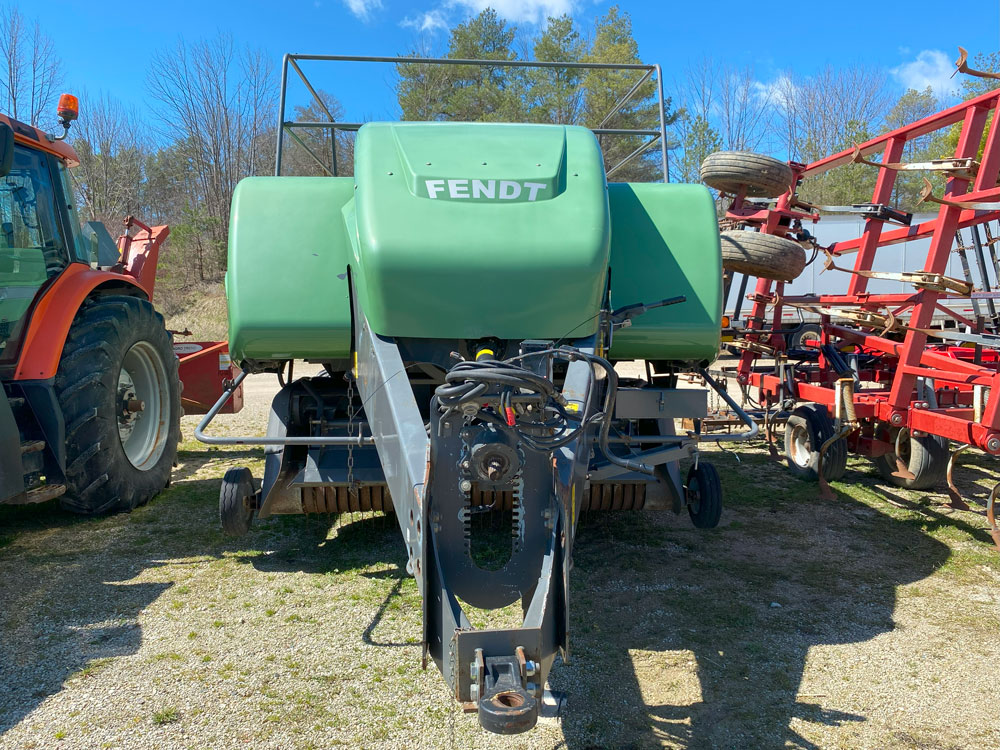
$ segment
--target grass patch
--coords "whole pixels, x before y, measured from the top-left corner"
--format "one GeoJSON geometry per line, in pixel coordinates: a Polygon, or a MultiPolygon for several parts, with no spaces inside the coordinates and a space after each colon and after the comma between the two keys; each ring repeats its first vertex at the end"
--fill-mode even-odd
{"type": "Polygon", "coordinates": [[[180,720],[180,712],[174,707],[167,707],[153,713],[152,720],[155,725],[164,725],[173,723],[180,720]]]}
{"type": "Polygon", "coordinates": [[[73,673],[67,678],[67,682],[78,679],[96,676],[102,669],[114,661],[112,657],[91,659],[83,668],[73,673]]]}

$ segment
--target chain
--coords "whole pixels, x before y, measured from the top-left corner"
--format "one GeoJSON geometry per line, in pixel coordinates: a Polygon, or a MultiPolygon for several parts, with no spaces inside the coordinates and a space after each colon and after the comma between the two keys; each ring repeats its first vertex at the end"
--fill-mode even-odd
{"type": "MultiPolygon", "coordinates": [[[[346,378],[348,382],[347,392],[348,402],[347,410],[348,414],[348,436],[353,435],[354,429],[354,420],[356,412],[354,403],[355,393],[354,382],[353,378],[348,375],[346,378]]],[[[347,473],[348,491],[353,494],[357,494],[357,488],[355,485],[353,473],[354,465],[353,444],[349,443],[347,447],[347,473]]]]}

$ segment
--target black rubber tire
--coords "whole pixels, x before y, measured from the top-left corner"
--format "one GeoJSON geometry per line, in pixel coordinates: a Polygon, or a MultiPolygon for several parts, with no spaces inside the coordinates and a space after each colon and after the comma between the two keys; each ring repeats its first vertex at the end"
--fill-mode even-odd
{"type": "Polygon", "coordinates": [[[228,469],[223,478],[220,490],[219,508],[220,512],[220,522],[224,535],[231,537],[239,537],[244,535],[249,531],[254,513],[253,509],[247,505],[246,498],[251,497],[255,494],[253,477],[249,469],[242,467],[228,469]]]}
{"type": "MultiPolygon", "coordinates": [[[[797,406],[787,420],[784,433],[784,447],[787,464],[793,475],[807,481],[818,481],[819,448],[835,433],[834,424],[825,407],[819,404],[810,403],[797,406]],[[797,459],[793,455],[793,437],[798,430],[805,431],[805,446],[808,450],[808,454],[797,459]]],[[[833,443],[827,450],[823,463],[823,474],[827,481],[836,481],[842,478],[846,472],[847,450],[846,440],[842,438],[833,443]]]]}
{"type": "Polygon", "coordinates": [[[892,475],[896,470],[895,453],[890,453],[873,459],[880,473],[885,480],[899,487],[914,490],[932,489],[945,480],[950,452],[948,440],[942,437],[930,435],[915,437],[911,435],[907,445],[905,440],[901,442],[902,453],[901,457],[914,477],[912,480],[892,475]]]}
{"type": "Polygon", "coordinates": [[[795,333],[788,336],[788,349],[808,349],[803,342],[807,340],[819,340],[822,330],[821,325],[813,323],[802,325],[795,333]]]}
{"type": "Polygon", "coordinates": [[[790,188],[794,173],[788,164],[772,157],[744,151],[721,151],[709,155],[702,163],[700,171],[701,180],[710,187],[718,191],[735,195],[745,185],[747,197],[775,198],[782,195],[790,188]]]}
{"type": "Polygon", "coordinates": [[[162,317],[148,300],[137,297],[110,295],[88,299],[79,309],[67,335],[54,384],[55,393],[64,416],[66,433],[66,494],[60,499],[63,508],[81,514],[92,515],[131,510],[147,502],[167,485],[174,462],[179,438],[180,399],[177,372],[178,362],[162,317]],[[134,466],[126,455],[118,430],[118,399],[119,375],[126,355],[134,345],[141,342],[147,343],[161,359],[166,379],[167,429],[161,454],[150,465],[141,469],[134,466]]]}
{"type": "Polygon", "coordinates": [[[703,529],[715,528],[720,521],[722,509],[722,487],[717,471],[711,463],[704,461],[699,461],[697,466],[692,466],[688,473],[686,493],[688,502],[687,507],[692,522],[695,527],[703,529]]]}
{"type": "Polygon", "coordinates": [[[731,230],[720,233],[722,264],[724,269],[744,273],[748,275],[780,281],[792,281],[802,273],[806,262],[805,252],[797,242],[786,238],[752,231],[731,230]]]}

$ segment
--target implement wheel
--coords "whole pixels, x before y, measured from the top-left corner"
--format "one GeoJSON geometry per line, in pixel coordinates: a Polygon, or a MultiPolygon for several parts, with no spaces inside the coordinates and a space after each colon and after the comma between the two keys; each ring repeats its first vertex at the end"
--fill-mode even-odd
{"type": "Polygon", "coordinates": [[[720,479],[714,466],[710,463],[700,460],[696,466],[692,466],[688,473],[686,490],[687,508],[693,524],[698,528],[706,529],[715,528],[719,522],[722,510],[722,491],[720,479]]]}
{"type": "Polygon", "coordinates": [[[708,186],[723,193],[736,194],[744,187],[746,197],[774,198],[782,195],[789,189],[794,175],[788,164],[772,157],[744,151],[721,151],[709,155],[702,163],[700,171],[701,180],[708,186]]]}
{"type": "MultiPolygon", "coordinates": [[[[824,406],[811,403],[798,406],[789,417],[786,423],[784,434],[785,455],[791,472],[800,479],[811,481],[818,481],[819,451],[823,444],[835,434],[834,424],[824,406]]],[[[823,461],[823,474],[827,482],[842,479],[846,470],[847,448],[846,442],[843,438],[834,442],[828,449],[823,461]]]]}
{"type": "Polygon", "coordinates": [[[757,232],[740,230],[732,230],[720,233],[722,264],[724,269],[758,277],[781,281],[792,281],[802,273],[806,260],[805,252],[797,242],[786,238],[757,232]]]}
{"type": "Polygon", "coordinates": [[[91,514],[130,510],[148,501],[168,484],[179,438],[180,396],[176,357],[162,318],[147,299],[124,296],[106,296],[87,301],[79,310],[67,336],[53,386],[63,412],[66,432],[66,493],[60,501],[64,508],[78,513],[91,514]]]}
{"type": "MultiPolygon", "coordinates": [[[[880,473],[885,480],[899,487],[914,490],[932,489],[944,480],[950,455],[947,439],[932,435],[912,436],[902,427],[903,434],[896,443],[900,446],[898,456],[913,476],[912,479],[894,475],[897,470],[896,452],[891,452],[873,459],[880,473]]],[[[892,436],[894,441],[898,435],[894,432],[892,436]]]]}
{"type": "Polygon", "coordinates": [[[239,537],[245,535],[249,530],[253,518],[255,493],[253,477],[249,469],[242,467],[228,469],[222,480],[219,505],[221,525],[224,535],[231,537],[239,537]]]}

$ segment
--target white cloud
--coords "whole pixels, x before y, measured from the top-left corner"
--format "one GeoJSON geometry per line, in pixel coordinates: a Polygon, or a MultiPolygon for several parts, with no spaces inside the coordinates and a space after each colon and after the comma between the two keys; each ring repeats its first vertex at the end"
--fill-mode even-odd
{"type": "Polygon", "coordinates": [[[894,77],[906,88],[910,88],[921,91],[930,86],[937,97],[947,99],[956,96],[959,88],[957,81],[951,77],[955,69],[953,62],[945,52],[938,50],[924,50],[918,53],[915,60],[905,63],[891,70],[894,77]]]}
{"type": "Polygon", "coordinates": [[[796,86],[786,74],[780,74],[773,80],[769,82],[759,81],[754,81],[752,85],[754,93],[762,103],[770,104],[786,110],[790,99],[796,91],[796,86]]]}
{"type": "Polygon", "coordinates": [[[382,8],[382,0],[342,0],[351,13],[361,20],[365,21],[369,21],[373,12],[382,8]]]}
{"type": "Polygon", "coordinates": [[[504,19],[514,22],[525,22],[533,24],[543,23],[547,17],[555,17],[565,14],[571,14],[578,4],[578,0],[448,0],[447,5],[454,7],[462,7],[472,12],[477,13],[490,6],[504,19]]]}
{"type": "Polygon", "coordinates": [[[441,9],[434,9],[420,14],[414,17],[406,17],[399,23],[402,27],[415,29],[419,32],[428,32],[432,33],[438,30],[447,30],[449,25],[444,13],[441,9]]]}

